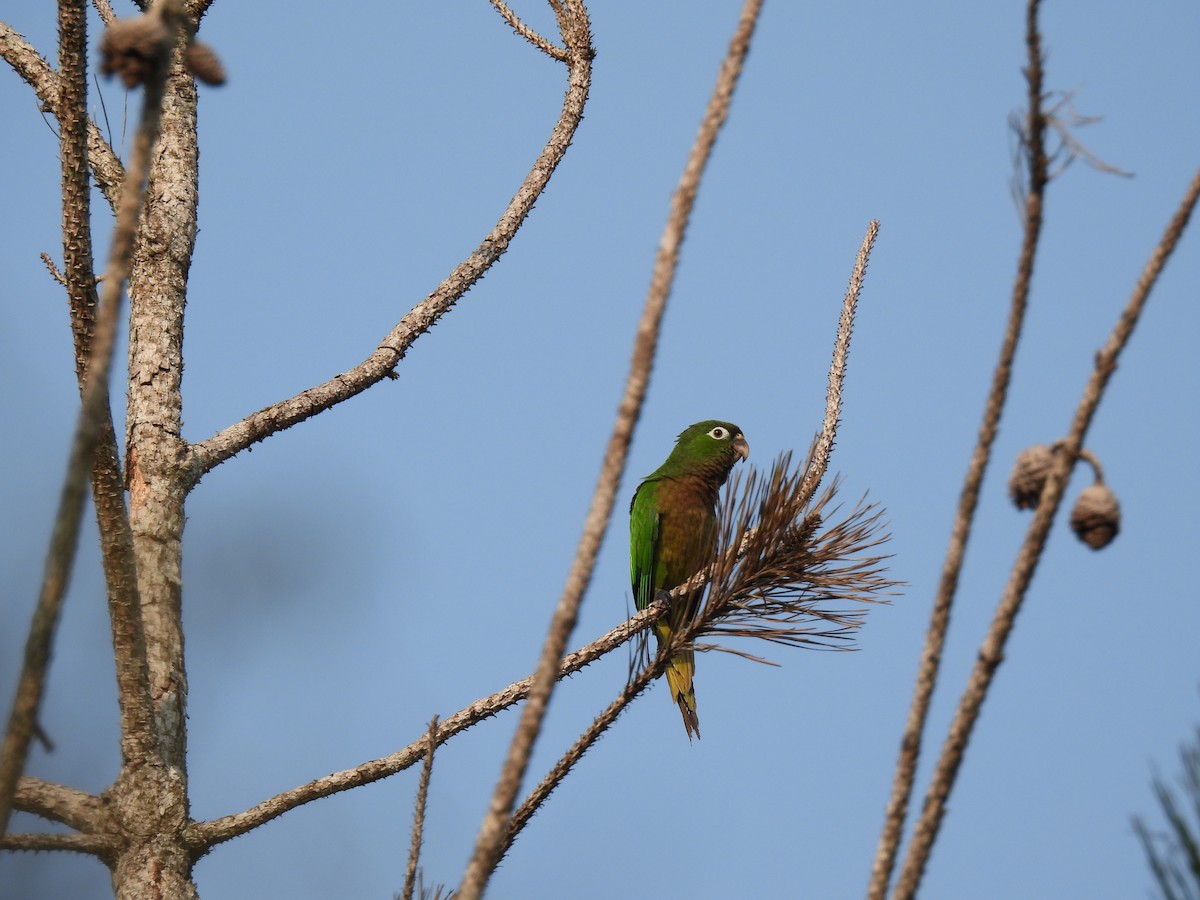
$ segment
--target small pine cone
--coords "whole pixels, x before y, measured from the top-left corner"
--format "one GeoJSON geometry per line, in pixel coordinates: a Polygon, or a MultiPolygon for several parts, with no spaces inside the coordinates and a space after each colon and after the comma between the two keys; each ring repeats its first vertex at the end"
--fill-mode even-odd
{"type": "Polygon", "coordinates": [[[1120,511],[1116,496],[1105,484],[1097,482],[1082,491],[1071,513],[1070,522],[1071,527],[1079,539],[1095,550],[1101,549],[1109,544],[1119,532],[1120,524],[1120,511]]]}
{"type": "Polygon", "coordinates": [[[165,60],[171,49],[171,37],[170,32],[159,15],[149,14],[115,21],[105,30],[99,47],[102,58],[100,66],[101,73],[107,76],[118,73],[127,88],[132,88],[147,81],[157,65],[165,60]]]}
{"type": "Polygon", "coordinates": [[[188,69],[199,80],[210,85],[223,85],[226,79],[225,71],[214,50],[208,45],[199,41],[195,41],[188,46],[185,58],[188,69]]]}
{"type": "Polygon", "coordinates": [[[1053,452],[1048,445],[1038,444],[1025,449],[1017,457],[1009,479],[1009,491],[1012,502],[1018,510],[1036,507],[1053,461],[1053,452]]]}

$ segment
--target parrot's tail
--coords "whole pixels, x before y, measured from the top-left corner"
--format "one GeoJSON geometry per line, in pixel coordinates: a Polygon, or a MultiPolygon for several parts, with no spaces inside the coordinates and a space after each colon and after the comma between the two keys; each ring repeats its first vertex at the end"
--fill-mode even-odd
{"type": "MultiPolygon", "coordinates": [[[[699,725],[693,681],[695,666],[693,650],[687,649],[673,656],[668,663],[665,672],[672,699],[679,707],[689,739],[700,737],[699,725]]],[[[660,641],[670,640],[670,632],[668,628],[659,628],[660,641]]]]}
{"type": "Polygon", "coordinates": [[[688,650],[674,656],[670,661],[666,670],[666,675],[672,697],[679,707],[689,739],[700,737],[698,714],[696,710],[696,699],[693,686],[694,664],[694,651],[688,650]]]}

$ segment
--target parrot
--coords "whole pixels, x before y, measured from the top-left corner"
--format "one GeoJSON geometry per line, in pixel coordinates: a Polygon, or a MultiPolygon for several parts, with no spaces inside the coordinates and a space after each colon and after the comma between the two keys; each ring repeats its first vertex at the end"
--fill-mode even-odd
{"type": "MultiPolygon", "coordinates": [[[[725,482],[735,462],[749,458],[749,446],[739,427],[726,421],[706,420],[687,427],[678,437],[674,449],[659,468],[641,481],[633,496],[630,508],[630,558],[632,589],[637,609],[646,609],[660,591],[671,591],[715,560],[718,536],[717,503],[719,490],[725,482]]],[[[693,681],[695,652],[690,646],[672,657],[665,671],[672,700],[678,705],[689,740],[700,737],[693,681]]],[[[677,599],[668,613],[654,625],[659,648],[669,643],[674,632],[697,614],[702,591],[695,591],[691,596],[677,599]]]]}

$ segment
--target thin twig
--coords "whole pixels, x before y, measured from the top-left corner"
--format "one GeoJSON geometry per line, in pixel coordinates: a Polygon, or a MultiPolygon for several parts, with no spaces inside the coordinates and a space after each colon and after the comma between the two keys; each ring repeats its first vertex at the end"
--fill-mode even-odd
{"type": "Polygon", "coordinates": [[[15,851],[69,851],[107,858],[113,856],[119,848],[115,836],[103,834],[86,834],[14,833],[0,836],[0,850],[15,851]]]}
{"type": "Polygon", "coordinates": [[[52,641],[73,564],[85,496],[85,487],[109,399],[108,385],[124,281],[128,277],[143,188],[151,150],[158,137],[167,68],[164,63],[145,84],[143,113],[121,195],[103,291],[100,299],[81,406],[47,557],[42,585],[26,644],[24,661],[0,756],[0,834],[6,830],[17,781],[23,770],[44,687],[52,641]]]}
{"type": "Polygon", "coordinates": [[[1048,478],[970,677],[960,701],[939,758],[893,896],[905,900],[916,895],[933,843],[936,839],[964,753],[992,679],[1003,658],[1006,642],[1024,599],[1087,432],[1120,355],[1130,337],[1156,281],[1177,244],[1200,197],[1200,169],[1188,187],[1183,200],[1143,270],[1129,300],[1097,358],[1063,445],[1065,452],[1056,454],[1048,478]]]}
{"type": "Polygon", "coordinates": [[[93,0],[93,5],[105,26],[109,25],[116,21],[117,17],[109,1],[110,0],[93,0]]]}
{"type": "Polygon", "coordinates": [[[799,494],[802,503],[807,503],[814,497],[826,473],[841,413],[841,399],[855,314],[865,276],[870,254],[879,231],[879,221],[871,220],[857,255],[841,313],[828,380],[825,415],[820,435],[812,451],[810,465],[799,494]]]}
{"type": "Polygon", "coordinates": [[[567,18],[568,88],[559,118],[548,141],[495,226],[472,253],[453,270],[426,298],[412,308],[382,340],[374,352],[353,368],[299,394],[254,413],[191,448],[191,479],[196,482],[207,472],[244,449],[352,397],[391,376],[414,342],[444,316],[505,252],[566,153],[581,119],[591,83],[591,62],[593,55],[585,13],[580,27],[571,16],[567,18]]]}
{"type": "Polygon", "coordinates": [[[567,62],[567,50],[552,43],[522,21],[503,0],[490,0],[493,6],[516,33],[524,38],[537,48],[558,61],[567,62]]]}
{"type": "Polygon", "coordinates": [[[1107,163],[1095,154],[1075,136],[1075,130],[1101,121],[1100,117],[1081,115],[1074,107],[1075,90],[1060,92],[1059,97],[1045,112],[1046,125],[1058,136],[1059,146],[1048,155],[1048,162],[1052,164],[1062,157],[1066,157],[1054,171],[1048,171],[1048,178],[1052,179],[1061,174],[1074,160],[1079,159],[1096,171],[1131,179],[1134,174],[1107,163]]]}
{"type": "Polygon", "coordinates": [[[1095,483],[1104,483],[1104,477],[1103,469],[1099,459],[1096,455],[1086,448],[1080,448],[1079,452],[1079,456],[1083,461],[1087,462],[1093,471],[1093,475],[1095,483]]]}
{"type": "Polygon", "coordinates": [[[60,284],[66,286],[66,279],[48,253],[42,252],[40,257],[50,274],[52,278],[60,284]]]}
{"type": "Polygon", "coordinates": [[[908,811],[921,745],[922,736],[939,670],[952,607],[982,485],[1006,400],[1016,351],[1024,321],[1043,217],[1043,197],[1048,180],[1045,147],[1046,122],[1042,110],[1043,61],[1037,19],[1039,0],[1030,0],[1026,12],[1027,80],[1027,123],[1023,138],[1029,169],[1029,188],[1025,195],[1024,237],[1011,299],[1008,321],[986,401],[983,419],[964,481],[923,648],[910,709],[901,743],[891,793],[867,891],[868,900],[883,900],[887,892],[908,811]]]}
{"type": "Polygon", "coordinates": [[[404,900],[412,900],[418,868],[429,783],[430,783],[435,750],[438,743],[438,720],[436,715],[431,721],[427,731],[427,748],[415,804],[409,856],[403,893],[404,900]]]}
{"type": "Polygon", "coordinates": [[[659,653],[654,660],[626,682],[621,692],[589,726],[546,774],[538,785],[532,790],[513,814],[506,830],[499,854],[502,859],[511,848],[517,837],[532,817],[587,751],[616,720],[619,716],[665,669],[671,659],[666,653],[659,653]]]}
{"type": "MultiPolygon", "coordinates": [[[[508,834],[511,812],[556,683],[557,664],[573,629],[611,515],[634,428],[639,417],[653,365],[663,311],[671,289],[681,247],[698,189],[718,133],[726,120],[761,7],[761,0],[746,0],[696,140],[675,193],[661,243],[637,336],[626,387],[572,567],[549,629],[535,676],[534,688],[522,712],[489,807],[480,828],[474,851],[456,896],[460,900],[479,900],[499,860],[508,834]]],[[[586,10],[578,0],[558,6],[560,27],[566,32],[568,19],[573,17],[578,28],[586,21],[586,10]]]]}

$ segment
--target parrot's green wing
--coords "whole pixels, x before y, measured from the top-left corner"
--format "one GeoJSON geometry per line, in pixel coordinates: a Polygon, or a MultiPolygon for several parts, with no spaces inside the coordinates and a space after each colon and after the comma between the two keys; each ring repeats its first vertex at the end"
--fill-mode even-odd
{"type": "Polygon", "coordinates": [[[630,511],[631,581],[634,591],[634,598],[637,609],[643,610],[652,602],[657,588],[655,574],[657,568],[661,533],[661,516],[656,507],[657,481],[647,480],[642,483],[634,494],[630,511]]]}

